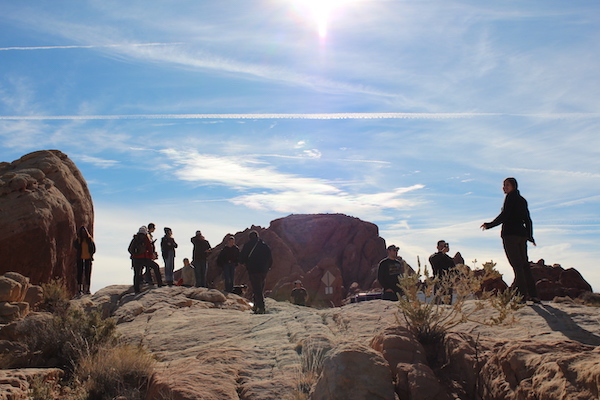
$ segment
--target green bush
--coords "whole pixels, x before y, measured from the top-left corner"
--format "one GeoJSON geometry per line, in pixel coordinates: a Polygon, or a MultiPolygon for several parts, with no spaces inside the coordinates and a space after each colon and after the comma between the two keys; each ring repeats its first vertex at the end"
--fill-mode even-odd
{"type": "Polygon", "coordinates": [[[58,314],[66,312],[69,305],[70,296],[67,289],[66,284],[63,278],[59,278],[49,281],[51,282],[42,284],[43,296],[43,300],[40,306],[40,309],[53,313],[58,314]]]}

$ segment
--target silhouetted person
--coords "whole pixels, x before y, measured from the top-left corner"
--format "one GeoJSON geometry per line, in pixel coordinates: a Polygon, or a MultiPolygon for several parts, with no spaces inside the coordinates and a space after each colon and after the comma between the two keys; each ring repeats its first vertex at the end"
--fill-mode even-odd
{"type": "Polygon", "coordinates": [[[429,261],[432,268],[433,274],[434,277],[442,275],[455,267],[454,259],[447,255],[449,251],[449,244],[443,240],[437,241],[437,252],[433,254],[429,257],[429,261]]]}
{"type": "Polygon", "coordinates": [[[195,236],[190,239],[193,244],[193,253],[192,264],[194,268],[195,278],[195,287],[207,287],[207,268],[208,270],[207,257],[211,251],[211,247],[209,243],[198,229],[195,236]]]}
{"type": "Polygon", "coordinates": [[[235,269],[238,263],[239,255],[240,252],[238,247],[235,243],[235,237],[229,235],[226,246],[222,249],[217,258],[217,265],[223,269],[223,275],[224,279],[225,291],[230,293],[233,291],[235,274],[235,269]]]}
{"type": "Polygon", "coordinates": [[[171,286],[173,285],[174,277],[174,270],[175,250],[178,246],[173,237],[171,228],[165,227],[164,230],[165,234],[161,241],[161,251],[164,262],[165,268],[165,280],[168,285],[171,286]]]}
{"type": "Polygon", "coordinates": [[[245,265],[247,270],[254,295],[254,305],[253,309],[256,314],[265,314],[264,291],[265,283],[267,274],[272,265],[272,255],[269,247],[259,236],[257,231],[252,230],[249,234],[249,241],[244,245],[240,254],[240,263],[245,265]]]}
{"type": "Polygon", "coordinates": [[[74,242],[74,246],[77,250],[76,263],[77,271],[78,295],[86,294],[90,294],[91,277],[93,256],[96,251],[95,242],[86,227],[82,226],[78,229],[77,237],[74,242]]]}
{"type": "Polygon", "coordinates": [[[504,180],[503,185],[503,190],[506,195],[501,213],[491,222],[483,223],[480,228],[486,230],[502,224],[501,235],[505,252],[509,262],[513,269],[515,276],[515,286],[524,299],[539,303],[535,282],[531,270],[527,252],[527,242],[529,241],[536,245],[533,235],[532,221],[530,215],[527,202],[520,194],[517,182],[515,178],[509,177],[504,180]]]}

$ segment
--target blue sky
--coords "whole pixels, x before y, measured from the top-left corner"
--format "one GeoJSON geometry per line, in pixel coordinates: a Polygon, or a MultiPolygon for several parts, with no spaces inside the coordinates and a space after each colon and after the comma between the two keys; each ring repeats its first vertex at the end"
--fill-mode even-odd
{"type": "Polygon", "coordinates": [[[345,213],[377,224],[386,243],[400,245],[400,255],[414,266],[434,252],[436,240],[445,239],[473,266],[493,259],[509,284],[513,275],[502,249],[499,228],[483,232],[478,227],[498,215],[503,201],[502,179],[514,175],[530,205],[538,247],[530,247],[530,260],[577,268],[598,292],[600,285],[600,206],[600,2],[530,1],[526,2],[339,0],[172,1],[97,1],[0,2],[0,161],[12,161],[29,152],[42,149],[59,149],[73,158],[88,182],[96,208],[95,235],[98,246],[92,281],[93,291],[110,284],[131,284],[132,278],[126,247],[139,226],[155,222],[159,238],[165,225],[171,227],[180,246],[175,265],[191,255],[190,237],[200,228],[214,247],[228,234],[295,213],[345,213]]]}

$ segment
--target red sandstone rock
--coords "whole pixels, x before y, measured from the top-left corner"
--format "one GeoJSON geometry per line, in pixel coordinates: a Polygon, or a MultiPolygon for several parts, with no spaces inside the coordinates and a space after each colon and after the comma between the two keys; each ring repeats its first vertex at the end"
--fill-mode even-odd
{"type": "Polygon", "coordinates": [[[93,204],[86,182],[75,164],[64,154],[56,149],[31,153],[11,163],[4,162],[0,163],[0,222],[2,226],[0,233],[0,273],[16,271],[30,278],[33,284],[45,283],[55,278],[65,278],[69,290],[74,293],[76,285],[75,268],[76,253],[72,244],[78,227],[84,225],[93,233],[93,204]]]}
{"type": "MultiPolygon", "coordinates": [[[[271,297],[280,300],[288,300],[293,282],[298,279],[302,281],[315,305],[341,305],[348,289],[355,281],[360,288],[369,289],[375,284],[377,266],[380,260],[386,257],[385,242],[378,234],[378,227],[374,224],[341,214],[311,214],[309,215],[293,215],[272,221],[268,229],[254,226],[250,228],[258,231],[261,238],[271,247],[273,256],[273,266],[267,277],[266,290],[271,292],[271,297]],[[332,278],[330,286],[326,285],[328,275],[332,278]]],[[[216,266],[216,257],[225,243],[220,243],[209,258],[208,281],[218,288],[223,288],[222,270],[216,266]]],[[[243,266],[236,269],[236,284],[241,283],[250,284],[243,266]]],[[[236,242],[241,249],[248,239],[249,229],[235,234],[236,242]]]]}

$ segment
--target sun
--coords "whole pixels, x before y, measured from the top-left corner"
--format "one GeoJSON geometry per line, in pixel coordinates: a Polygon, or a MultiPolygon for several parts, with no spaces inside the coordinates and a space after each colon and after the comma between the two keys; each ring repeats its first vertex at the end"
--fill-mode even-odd
{"type": "Polygon", "coordinates": [[[324,38],[327,36],[328,26],[333,12],[351,3],[358,1],[359,0],[296,0],[295,2],[297,9],[303,9],[308,14],[307,16],[316,26],[319,37],[324,38]]]}

